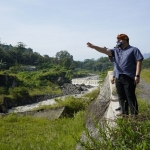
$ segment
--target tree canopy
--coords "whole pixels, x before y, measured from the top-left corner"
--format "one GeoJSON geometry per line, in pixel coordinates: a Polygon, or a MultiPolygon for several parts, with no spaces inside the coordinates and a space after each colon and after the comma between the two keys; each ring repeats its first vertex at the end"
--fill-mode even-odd
{"type": "Polygon", "coordinates": [[[58,67],[62,67],[68,70],[81,69],[96,71],[104,71],[109,69],[107,68],[113,67],[113,65],[110,61],[109,62],[107,57],[101,57],[98,59],[97,60],[93,59],[86,59],[83,61],[76,61],[73,59],[73,55],[72,55],[66,50],[62,50],[56,53],[55,57],[52,57],[48,55],[45,55],[43,56],[36,52],[33,52],[33,49],[29,48],[26,48],[26,44],[25,44],[22,42],[18,42],[16,46],[0,44],[0,60],[3,60],[1,61],[6,62],[6,67],[5,65],[4,69],[9,69],[10,67],[17,66],[17,67],[30,65],[32,66],[36,66],[38,70],[39,69],[44,69],[53,67],[58,68],[58,67]]]}

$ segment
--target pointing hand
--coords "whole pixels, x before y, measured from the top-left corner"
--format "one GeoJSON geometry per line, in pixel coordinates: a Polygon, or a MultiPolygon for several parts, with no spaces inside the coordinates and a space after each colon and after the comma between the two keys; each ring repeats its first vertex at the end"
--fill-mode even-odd
{"type": "Polygon", "coordinates": [[[88,42],[87,45],[88,47],[93,48],[94,48],[94,45],[88,42]]]}

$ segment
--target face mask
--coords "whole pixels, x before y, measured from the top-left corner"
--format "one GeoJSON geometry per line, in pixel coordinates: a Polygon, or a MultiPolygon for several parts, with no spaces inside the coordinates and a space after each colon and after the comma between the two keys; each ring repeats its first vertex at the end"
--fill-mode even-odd
{"type": "Polygon", "coordinates": [[[120,47],[122,46],[122,42],[117,41],[117,46],[120,47]]]}

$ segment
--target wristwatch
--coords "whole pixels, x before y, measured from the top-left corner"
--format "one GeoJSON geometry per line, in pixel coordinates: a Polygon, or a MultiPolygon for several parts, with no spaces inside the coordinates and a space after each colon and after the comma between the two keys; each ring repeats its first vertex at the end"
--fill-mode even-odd
{"type": "Polygon", "coordinates": [[[137,75],[135,76],[139,78],[141,76],[137,75]]]}

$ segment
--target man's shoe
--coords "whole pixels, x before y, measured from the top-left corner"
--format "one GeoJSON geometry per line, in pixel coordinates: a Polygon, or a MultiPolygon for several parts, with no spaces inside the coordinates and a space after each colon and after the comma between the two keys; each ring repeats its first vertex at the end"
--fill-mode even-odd
{"type": "Polygon", "coordinates": [[[119,108],[115,109],[115,111],[120,111],[121,109],[121,107],[117,107],[119,108]]]}

